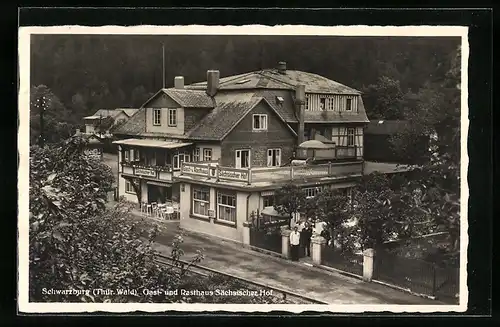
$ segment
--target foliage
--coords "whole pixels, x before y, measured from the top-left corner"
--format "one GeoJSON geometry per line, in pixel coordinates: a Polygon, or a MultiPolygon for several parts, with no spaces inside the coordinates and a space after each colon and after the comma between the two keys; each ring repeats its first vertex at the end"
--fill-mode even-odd
{"type": "Polygon", "coordinates": [[[113,209],[106,206],[106,196],[111,187],[113,179],[110,169],[98,160],[92,159],[81,154],[86,144],[83,138],[74,137],[62,143],[48,145],[42,148],[33,145],[30,150],[30,213],[29,222],[30,302],[205,302],[210,301],[231,303],[237,301],[244,303],[284,303],[275,296],[250,297],[244,296],[189,297],[175,295],[175,291],[183,288],[188,290],[243,289],[242,285],[237,282],[214,277],[206,278],[192,277],[190,267],[203,259],[201,252],[197,252],[192,260],[185,262],[180,259],[184,254],[181,247],[183,240],[182,234],[175,236],[171,244],[172,267],[166,267],[154,260],[157,254],[152,244],[160,231],[159,227],[131,215],[131,205],[121,201],[113,209]],[[50,294],[57,290],[72,290],[72,294],[50,294]],[[131,290],[130,293],[119,294],[119,290],[131,290]],[[100,289],[107,292],[95,293],[100,289]],[[147,294],[142,290],[150,290],[147,294]]]}
{"type": "Polygon", "coordinates": [[[318,216],[327,224],[326,228],[333,232],[332,237],[339,240],[343,245],[344,241],[344,229],[343,225],[350,217],[350,213],[349,202],[347,196],[337,189],[327,188],[314,197],[314,201],[318,216]]]}
{"type": "Polygon", "coordinates": [[[305,208],[306,204],[306,196],[302,188],[294,184],[288,184],[275,191],[274,196],[274,209],[279,213],[290,217],[290,225],[293,215],[300,212],[305,208]]]}
{"type": "Polygon", "coordinates": [[[368,117],[370,120],[377,119],[394,120],[401,119],[403,115],[402,109],[401,107],[403,99],[403,93],[401,89],[400,82],[397,80],[392,79],[386,76],[381,76],[375,84],[371,84],[363,90],[364,95],[363,98],[365,102],[365,106],[369,108],[368,117]]]}
{"type": "Polygon", "coordinates": [[[97,133],[102,134],[104,134],[109,131],[113,126],[115,122],[115,120],[113,117],[109,116],[107,116],[94,122],[94,127],[97,133]]]}
{"type": "Polygon", "coordinates": [[[71,136],[74,130],[74,125],[75,121],[71,119],[71,115],[58,97],[45,85],[31,87],[30,96],[30,144],[34,144],[38,142],[41,134],[41,127],[40,116],[43,109],[44,127],[44,140],[48,143],[56,143],[65,139],[71,136]]]}
{"type": "Polygon", "coordinates": [[[391,203],[395,195],[393,190],[389,187],[390,183],[387,175],[373,173],[364,177],[358,186],[353,189],[353,215],[357,222],[359,233],[358,238],[363,249],[370,248],[377,248],[390,239],[393,228],[393,215],[391,203]]]}

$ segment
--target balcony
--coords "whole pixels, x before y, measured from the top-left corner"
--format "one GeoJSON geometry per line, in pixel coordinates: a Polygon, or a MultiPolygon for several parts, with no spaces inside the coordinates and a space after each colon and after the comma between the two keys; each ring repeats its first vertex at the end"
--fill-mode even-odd
{"type": "Polygon", "coordinates": [[[159,166],[154,166],[146,165],[135,162],[121,162],[122,167],[121,172],[123,174],[135,176],[137,177],[161,181],[172,182],[175,176],[179,175],[178,171],[174,172],[171,165],[159,166]]]}
{"type": "Polygon", "coordinates": [[[263,167],[245,169],[219,166],[217,163],[183,163],[179,177],[182,180],[202,180],[208,182],[222,183],[251,186],[268,186],[273,184],[286,183],[292,181],[305,181],[331,179],[362,176],[363,167],[363,161],[353,161],[351,162],[345,162],[309,165],[298,166],[276,167],[269,168],[263,167]]]}
{"type": "Polygon", "coordinates": [[[297,158],[301,159],[310,158],[314,158],[314,160],[319,161],[330,160],[334,161],[339,160],[352,160],[361,159],[361,155],[358,146],[335,146],[334,148],[328,149],[297,149],[297,158]]]}

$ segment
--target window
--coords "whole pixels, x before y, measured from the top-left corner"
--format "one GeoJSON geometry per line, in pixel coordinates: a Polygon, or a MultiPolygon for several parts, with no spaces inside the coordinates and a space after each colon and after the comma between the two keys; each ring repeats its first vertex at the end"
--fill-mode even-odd
{"type": "Polygon", "coordinates": [[[326,110],[326,98],[322,97],[324,98],[320,98],[320,110],[326,110]]]}
{"type": "Polygon", "coordinates": [[[309,110],[309,96],[306,96],[305,99],[305,110],[309,110]]]}
{"type": "Polygon", "coordinates": [[[335,103],[334,99],[336,98],[329,98],[328,103],[328,110],[333,111],[335,110],[335,103]]]}
{"type": "Polygon", "coordinates": [[[139,154],[140,155],[139,151],[135,149],[130,149],[128,150],[124,150],[123,153],[123,158],[125,162],[135,162],[140,160],[139,154]]]}
{"type": "Polygon", "coordinates": [[[180,155],[174,155],[172,161],[173,159],[173,169],[180,169],[179,156],[180,155]]]}
{"type": "Polygon", "coordinates": [[[307,198],[315,197],[316,196],[321,192],[321,188],[319,187],[308,187],[310,188],[305,188],[304,191],[307,198]]]}
{"type": "Polygon", "coordinates": [[[212,149],[210,148],[206,148],[204,149],[203,150],[203,161],[211,161],[212,159],[212,149]]]}
{"type": "Polygon", "coordinates": [[[189,159],[191,158],[190,154],[182,153],[181,153],[173,156],[173,169],[180,169],[182,165],[183,162],[188,162],[192,161],[189,159]]]}
{"type": "Polygon", "coordinates": [[[236,224],[236,198],[234,195],[230,195],[218,192],[217,202],[218,218],[220,220],[236,224]]]}
{"type": "Polygon", "coordinates": [[[168,126],[177,126],[177,109],[169,109],[168,112],[168,126]]]}
{"type": "Polygon", "coordinates": [[[348,128],[347,131],[347,146],[353,146],[355,145],[354,138],[354,128],[348,128]]]}
{"type": "Polygon", "coordinates": [[[153,125],[156,126],[161,126],[161,109],[153,109],[153,125]]]}
{"type": "Polygon", "coordinates": [[[346,109],[344,110],[348,111],[352,111],[352,99],[346,99],[346,109]]]}
{"type": "Polygon", "coordinates": [[[235,155],[236,156],[235,160],[235,164],[236,168],[249,168],[250,166],[250,150],[236,150],[235,155]]]}
{"type": "Polygon", "coordinates": [[[126,193],[130,193],[135,194],[135,191],[132,184],[129,180],[125,180],[125,191],[126,193]]]}
{"type": "Polygon", "coordinates": [[[210,190],[207,188],[201,188],[194,187],[193,190],[193,206],[192,211],[194,215],[198,215],[206,217],[210,216],[209,215],[208,213],[210,204],[210,190]]]}
{"type": "Polygon", "coordinates": [[[267,130],[267,115],[265,114],[254,114],[253,117],[253,130],[267,130]]]}
{"type": "Polygon", "coordinates": [[[270,196],[263,196],[263,207],[273,207],[274,205],[274,196],[272,195],[270,196]]]}
{"type": "Polygon", "coordinates": [[[193,152],[193,161],[196,162],[200,161],[200,148],[195,148],[193,152]]]}
{"type": "Polygon", "coordinates": [[[280,167],[281,165],[281,149],[268,149],[267,152],[267,166],[270,167],[280,167]]]}

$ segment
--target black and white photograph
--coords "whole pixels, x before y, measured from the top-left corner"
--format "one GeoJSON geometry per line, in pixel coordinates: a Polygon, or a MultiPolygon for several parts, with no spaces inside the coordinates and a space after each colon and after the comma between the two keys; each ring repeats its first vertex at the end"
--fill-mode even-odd
{"type": "Polygon", "coordinates": [[[143,27],[21,27],[19,34],[20,89],[19,94],[19,311],[28,312],[230,311],[347,312],[464,312],[467,308],[467,178],[467,131],[468,127],[467,84],[468,39],[466,27],[425,27],[206,26],[143,27]]]}

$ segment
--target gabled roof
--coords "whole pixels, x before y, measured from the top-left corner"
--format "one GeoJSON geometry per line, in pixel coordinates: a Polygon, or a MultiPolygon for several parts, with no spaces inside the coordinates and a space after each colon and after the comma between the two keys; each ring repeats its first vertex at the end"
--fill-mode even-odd
{"type": "Polygon", "coordinates": [[[258,90],[255,95],[262,96],[268,103],[282,118],[285,122],[290,123],[298,123],[298,120],[295,114],[295,108],[294,99],[289,91],[284,96],[281,92],[274,90],[258,90]],[[276,102],[278,96],[282,97],[284,101],[281,105],[276,102]]]}
{"type": "Polygon", "coordinates": [[[119,109],[115,109],[123,112],[128,116],[129,117],[130,117],[134,115],[139,109],[131,108],[117,108],[119,109]]]}
{"type": "Polygon", "coordinates": [[[141,108],[131,117],[122,125],[117,128],[113,131],[114,134],[131,135],[139,135],[145,132],[145,128],[146,110],[145,108],[141,108]]]}
{"type": "MultiPolygon", "coordinates": [[[[242,93],[238,92],[233,94],[219,94],[216,98],[217,106],[208,114],[194,127],[187,133],[188,139],[221,140],[230,133],[247,114],[258,104],[263,101],[270,107],[285,124],[287,123],[283,116],[263,97],[250,93],[242,93]]],[[[295,131],[287,124],[290,131],[295,134],[295,131]]]]}
{"type": "MultiPolygon", "coordinates": [[[[96,119],[94,118],[90,118],[93,117],[105,118],[110,116],[114,118],[118,116],[119,114],[123,112],[128,116],[130,117],[130,116],[127,112],[123,111],[125,109],[99,109],[91,116],[84,117],[87,119],[96,119]]],[[[137,110],[135,109],[129,109],[132,110],[137,110]]]]}
{"type": "MultiPolygon", "coordinates": [[[[256,89],[294,89],[298,84],[305,84],[305,92],[312,93],[341,94],[347,94],[356,95],[362,92],[322,76],[312,73],[294,70],[287,70],[284,74],[280,73],[275,69],[267,69],[263,70],[221,78],[219,84],[221,90],[256,89]]],[[[189,89],[196,89],[200,90],[206,88],[206,81],[185,86],[189,89]]]]}
{"type": "Polygon", "coordinates": [[[372,120],[367,126],[364,133],[366,134],[379,135],[392,135],[396,134],[405,130],[409,124],[409,121],[398,120],[372,120]]]}
{"type": "Polygon", "coordinates": [[[170,97],[182,107],[191,108],[214,108],[214,99],[207,95],[205,91],[188,89],[180,89],[170,88],[168,89],[162,89],[145,102],[141,107],[145,107],[146,105],[160,94],[165,94],[170,97]]]}

